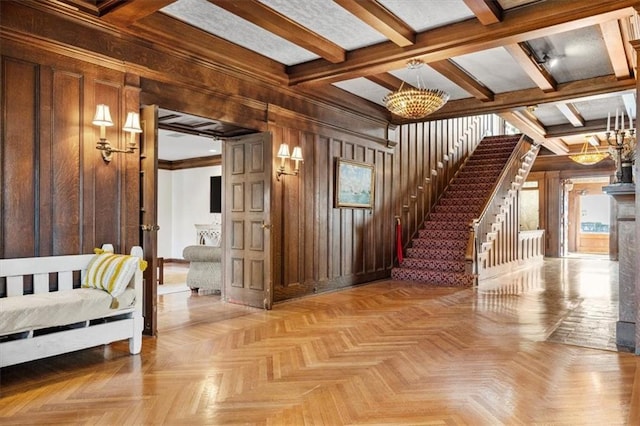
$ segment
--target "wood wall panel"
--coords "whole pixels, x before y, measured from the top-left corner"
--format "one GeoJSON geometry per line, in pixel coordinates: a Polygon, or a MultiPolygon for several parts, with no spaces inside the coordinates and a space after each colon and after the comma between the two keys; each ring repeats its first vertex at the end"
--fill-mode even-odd
{"type": "Polygon", "coordinates": [[[53,75],[52,100],[52,122],[55,135],[52,139],[49,153],[42,148],[40,158],[45,159],[48,154],[52,165],[51,172],[50,187],[40,186],[51,193],[52,240],[52,253],[77,253],[81,246],[81,169],[82,165],[80,156],[82,152],[80,148],[83,122],[82,118],[83,78],[80,74],[54,70],[53,75]]]}
{"type": "Polygon", "coordinates": [[[3,56],[2,61],[2,139],[2,205],[0,211],[2,215],[2,241],[1,254],[3,258],[24,257],[37,253],[38,241],[36,230],[36,219],[38,194],[37,189],[38,182],[34,167],[37,163],[38,149],[37,117],[34,113],[38,104],[39,68],[37,64],[27,63],[3,56]]]}
{"type": "Polygon", "coordinates": [[[125,97],[123,93],[124,74],[77,61],[67,61],[59,55],[15,42],[3,40],[2,65],[2,108],[3,122],[0,178],[2,182],[2,214],[0,226],[1,245],[0,254],[4,257],[19,257],[86,253],[105,243],[112,243],[117,251],[128,251],[132,245],[139,244],[139,156],[115,154],[111,164],[105,164],[95,146],[99,130],[91,124],[97,100],[109,104],[115,125],[106,134],[113,145],[120,146],[124,137],[121,127],[127,110],[137,110],[139,92],[134,89],[125,97]]]}

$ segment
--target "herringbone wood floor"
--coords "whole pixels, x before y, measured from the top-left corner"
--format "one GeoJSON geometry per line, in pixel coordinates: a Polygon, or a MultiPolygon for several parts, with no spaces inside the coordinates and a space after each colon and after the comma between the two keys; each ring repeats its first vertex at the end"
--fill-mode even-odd
{"type": "Polygon", "coordinates": [[[3,369],[0,378],[0,424],[239,424],[284,425],[400,424],[495,425],[549,424],[560,425],[640,425],[640,358],[627,353],[584,348],[545,341],[568,314],[586,298],[584,290],[592,290],[612,271],[609,262],[586,264],[579,260],[551,260],[539,272],[494,280],[487,290],[435,288],[403,282],[385,281],[281,304],[267,312],[217,302],[217,297],[177,293],[160,297],[160,333],[158,339],[146,338],[141,356],[129,356],[125,342],[3,369]]]}

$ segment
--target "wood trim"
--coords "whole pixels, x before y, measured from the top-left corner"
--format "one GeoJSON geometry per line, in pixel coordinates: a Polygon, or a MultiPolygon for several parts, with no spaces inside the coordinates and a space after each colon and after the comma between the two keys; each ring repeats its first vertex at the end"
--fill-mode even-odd
{"type": "Polygon", "coordinates": [[[511,55],[525,72],[536,84],[539,88],[546,92],[555,91],[557,87],[557,83],[548,71],[543,65],[538,64],[531,51],[524,42],[521,43],[505,45],[504,47],[511,55]]]}
{"type": "Polygon", "coordinates": [[[503,10],[498,2],[494,0],[464,0],[465,3],[483,25],[491,25],[500,22],[502,19],[503,10]]]}
{"type": "Polygon", "coordinates": [[[491,101],[494,99],[494,93],[489,89],[457,65],[452,60],[443,60],[441,61],[435,61],[428,64],[432,68],[466,91],[477,99],[484,102],[491,101]]]}
{"type": "Polygon", "coordinates": [[[558,84],[557,91],[543,92],[538,88],[528,89],[504,93],[495,94],[494,101],[484,102],[471,98],[449,101],[439,110],[429,116],[432,120],[489,113],[508,112],[523,105],[534,105],[568,100],[577,101],[576,98],[629,90],[635,90],[636,82],[634,78],[619,80],[614,75],[610,75],[583,80],[558,84]]]}
{"type": "Polygon", "coordinates": [[[169,161],[167,160],[158,160],[158,168],[164,170],[178,170],[222,165],[222,155],[217,155],[215,156],[211,156],[169,161]]]}
{"type": "Polygon", "coordinates": [[[346,55],[346,51],[336,44],[325,38],[324,38],[256,0],[244,0],[241,2],[237,2],[225,0],[207,0],[211,3],[230,12],[291,42],[320,56],[330,62],[335,63],[344,62],[346,55]]]}
{"type": "Polygon", "coordinates": [[[609,58],[615,74],[617,78],[628,78],[631,76],[629,64],[628,63],[619,22],[618,20],[614,20],[600,23],[600,27],[606,47],[609,58]]]}
{"type": "Polygon", "coordinates": [[[374,0],[361,0],[357,1],[349,0],[333,0],[338,4],[345,9],[377,31],[384,35],[394,43],[401,47],[409,46],[415,43],[416,35],[411,27],[391,13],[385,8],[374,0]]]}
{"type": "Polygon", "coordinates": [[[573,103],[568,103],[564,104],[559,102],[556,106],[559,110],[569,121],[574,127],[581,127],[584,132],[584,119],[573,103]]]}

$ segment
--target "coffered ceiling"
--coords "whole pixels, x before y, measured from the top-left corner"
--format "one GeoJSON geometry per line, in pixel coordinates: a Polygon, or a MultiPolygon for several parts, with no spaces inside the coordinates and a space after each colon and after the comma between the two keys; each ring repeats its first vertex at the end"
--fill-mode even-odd
{"type": "MultiPolygon", "coordinates": [[[[421,58],[427,65],[418,70],[421,79],[427,86],[447,91],[451,97],[447,104],[427,119],[439,119],[479,113],[495,112],[553,152],[560,155],[579,150],[586,136],[596,135],[604,147],[607,116],[619,110],[636,117],[635,52],[629,42],[634,36],[634,6],[640,8],[640,1],[623,0],[188,0],[121,1],[108,0],[63,0],[83,13],[91,13],[129,33],[239,69],[260,79],[285,85],[346,106],[357,105],[354,99],[366,100],[372,107],[385,111],[382,98],[402,84],[417,85],[417,71],[407,69],[406,62],[413,58],[421,58]]],[[[390,121],[401,123],[401,118],[389,116],[390,121]]]]}

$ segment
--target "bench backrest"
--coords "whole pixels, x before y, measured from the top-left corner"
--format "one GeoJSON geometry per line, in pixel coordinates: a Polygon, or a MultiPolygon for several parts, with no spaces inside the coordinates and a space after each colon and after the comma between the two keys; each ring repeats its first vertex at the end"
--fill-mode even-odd
{"type": "Polygon", "coordinates": [[[22,296],[25,291],[25,278],[32,276],[33,294],[50,292],[50,280],[57,282],[57,290],[71,290],[74,286],[74,274],[76,283],[83,278],[90,260],[94,257],[94,254],[74,255],[45,257],[0,259],[0,277],[6,277],[6,297],[22,296]],[[80,279],[76,270],[80,273],[80,279]]]}
{"type": "MultiPolygon", "coordinates": [[[[80,255],[69,255],[23,258],[0,259],[0,297],[8,297],[21,296],[27,293],[45,293],[55,290],[69,290],[79,287],[89,263],[95,254],[82,254],[80,255]],[[4,289],[1,281],[6,281],[4,289]]],[[[131,251],[132,255],[142,257],[142,251],[140,247],[134,247],[131,251]]]]}

